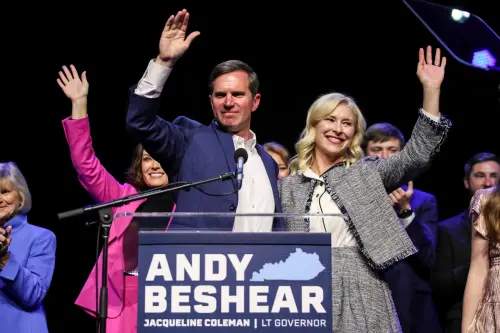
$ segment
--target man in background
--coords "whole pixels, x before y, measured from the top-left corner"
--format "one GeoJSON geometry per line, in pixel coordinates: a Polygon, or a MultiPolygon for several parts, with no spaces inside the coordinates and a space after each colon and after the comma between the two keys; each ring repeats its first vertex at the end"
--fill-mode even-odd
{"type": "MultiPolygon", "coordinates": [[[[384,276],[390,287],[395,305],[401,324],[404,333],[416,333],[441,332],[438,314],[433,298],[432,290],[428,282],[430,273],[434,264],[436,239],[435,232],[438,220],[436,196],[413,188],[413,183],[411,182],[406,186],[399,188],[388,195],[397,213],[411,240],[419,250],[417,254],[395,264],[385,271],[384,276]]],[[[377,123],[367,129],[363,138],[362,147],[367,156],[378,156],[385,159],[399,153],[404,147],[406,142],[402,133],[398,128],[388,123],[377,123]]]]}
{"type": "MultiPolygon", "coordinates": [[[[461,333],[461,328],[463,297],[471,259],[471,248],[472,222],[469,216],[469,211],[468,207],[459,214],[439,223],[437,230],[437,243],[435,268],[431,280],[437,305],[443,328],[445,333],[461,333]]],[[[492,153],[484,152],[475,155],[465,164],[463,182],[470,200],[477,190],[492,187],[499,183],[500,175],[500,159],[492,153]]]]}

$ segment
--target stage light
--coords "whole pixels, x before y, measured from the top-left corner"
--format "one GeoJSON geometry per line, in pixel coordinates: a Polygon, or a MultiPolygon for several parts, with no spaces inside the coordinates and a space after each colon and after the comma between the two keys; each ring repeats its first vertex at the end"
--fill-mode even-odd
{"type": "Polygon", "coordinates": [[[470,13],[469,12],[456,9],[453,9],[451,13],[451,16],[453,20],[457,22],[462,23],[468,18],[470,17],[470,13]]]}
{"type": "Polygon", "coordinates": [[[472,62],[473,65],[477,67],[487,69],[488,67],[495,66],[496,62],[496,60],[489,50],[486,49],[474,52],[472,62]]]}

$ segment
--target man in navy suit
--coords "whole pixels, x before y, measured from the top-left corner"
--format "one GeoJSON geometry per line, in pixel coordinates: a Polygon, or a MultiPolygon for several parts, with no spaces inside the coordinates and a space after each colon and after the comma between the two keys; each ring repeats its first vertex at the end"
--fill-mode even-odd
{"type": "MultiPolygon", "coordinates": [[[[437,202],[435,196],[413,188],[413,183],[409,182],[408,186],[401,187],[388,195],[410,238],[419,250],[417,254],[393,265],[384,272],[384,276],[389,285],[402,328],[404,333],[441,332],[437,311],[433,299],[432,290],[428,282],[429,276],[434,263],[436,239],[435,232],[438,219],[437,208],[437,202]]],[[[366,155],[377,155],[383,158],[389,158],[402,150],[406,142],[402,133],[398,128],[388,123],[378,123],[369,127],[366,131],[363,138],[362,147],[366,155]]]]}
{"type": "MultiPolygon", "coordinates": [[[[435,270],[432,275],[431,281],[434,290],[435,298],[442,324],[445,333],[461,333],[463,297],[469,270],[471,258],[471,246],[472,224],[469,214],[469,209],[465,209],[463,212],[439,223],[438,230],[435,270]]],[[[500,159],[492,153],[483,152],[474,155],[464,166],[464,186],[468,191],[469,201],[477,190],[492,187],[499,183],[500,177],[500,159]]]]}
{"type": "MultiPolygon", "coordinates": [[[[187,51],[192,41],[200,34],[197,30],[185,37],[190,15],[185,9],[169,17],[160,37],[159,54],[156,59],[151,60],[145,73],[137,85],[131,89],[127,120],[127,129],[162,166],[173,181],[194,182],[215,178],[236,170],[235,151],[241,147],[247,152],[248,158],[244,166],[244,176],[240,187],[235,179],[207,183],[185,191],[178,192],[176,212],[198,212],[281,213],[281,205],[277,188],[278,165],[257,141],[256,134],[250,129],[251,115],[258,108],[260,100],[258,76],[247,63],[236,60],[226,61],[216,66],[210,75],[209,82],[209,98],[215,120],[208,127],[185,117],[180,117],[170,123],[157,116],[162,89],[176,62],[187,51]]],[[[175,217],[169,228],[206,228],[247,232],[271,231],[284,229],[283,219],[269,217],[225,219],[221,218],[185,219],[175,217]]]]}

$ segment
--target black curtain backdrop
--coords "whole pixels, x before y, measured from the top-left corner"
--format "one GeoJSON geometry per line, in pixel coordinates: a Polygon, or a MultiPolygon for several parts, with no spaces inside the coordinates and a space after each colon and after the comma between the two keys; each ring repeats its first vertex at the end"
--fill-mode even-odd
{"type": "MultiPolygon", "coordinates": [[[[259,73],[262,99],[259,109],[253,114],[252,126],[260,143],[272,140],[283,143],[291,152],[303,128],[308,107],[318,95],[333,91],[348,93],[357,101],[369,124],[385,120],[397,126],[409,137],[422,101],[422,90],[416,74],[419,47],[442,47],[401,1],[351,1],[299,2],[273,6],[250,2],[244,4],[184,1],[180,2],[134,3],[105,7],[83,3],[68,6],[28,5],[4,12],[13,20],[4,29],[2,80],[4,84],[1,118],[1,161],[16,161],[27,180],[33,195],[33,208],[29,215],[29,222],[55,231],[58,242],[56,269],[50,290],[45,302],[50,332],[94,332],[95,322],[74,303],[95,261],[97,226],[86,227],[84,217],[58,221],[56,213],[94,203],[79,183],[71,163],[61,121],[71,115],[71,104],[56,83],[60,66],[74,64],[80,72],[86,70],[90,84],[89,113],[93,142],[98,157],[111,174],[121,181],[129,164],[135,143],[125,130],[125,119],[129,90],[141,77],[149,61],[157,55],[159,36],[168,16],[185,7],[191,14],[189,31],[198,30],[202,32],[175,67],[165,87],[160,115],[169,121],[182,114],[208,125],[212,118],[208,97],[207,78],[213,66],[228,59],[239,59],[247,62],[259,73]]],[[[488,151],[500,154],[499,126],[500,110],[499,74],[464,66],[444,51],[448,61],[442,92],[441,111],[453,121],[453,127],[445,144],[429,170],[414,181],[416,188],[435,194],[438,198],[440,219],[444,219],[465,210],[469,200],[462,181],[464,163],[476,152],[488,151]]],[[[500,25],[493,1],[470,1],[440,2],[465,9],[479,16],[499,33],[500,25]]]]}

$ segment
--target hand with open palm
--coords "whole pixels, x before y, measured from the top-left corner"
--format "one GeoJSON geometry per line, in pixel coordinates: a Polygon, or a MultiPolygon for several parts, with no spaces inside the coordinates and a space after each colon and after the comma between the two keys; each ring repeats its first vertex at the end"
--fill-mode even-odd
{"type": "Polygon", "coordinates": [[[69,99],[73,102],[77,102],[83,99],[86,99],[88,94],[89,89],[89,85],[86,76],[85,70],[82,74],[81,80],[75,66],[70,65],[71,73],[66,66],[62,66],[64,73],[59,71],[60,78],[57,79],[57,82],[63,91],[69,99]]]}
{"type": "Polygon", "coordinates": [[[89,84],[86,77],[86,72],[84,71],[81,76],[81,80],[75,66],[70,65],[71,73],[66,66],[62,66],[64,73],[59,70],[59,77],[57,80],[58,85],[59,85],[65,94],[72,102],[72,119],[81,119],[87,117],[87,99],[89,88],[89,84]]]}
{"type": "Polygon", "coordinates": [[[432,58],[432,46],[427,47],[425,58],[424,55],[424,50],[421,48],[419,51],[419,61],[417,67],[417,75],[424,88],[440,88],[442,82],[444,78],[444,75],[446,63],[446,57],[441,57],[439,48],[436,49],[435,55],[434,64],[432,58]]]}
{"type": "Polygon", "coordinates": [[[186,38],[186,33],[189,20],[189,13],[184,9],[175,15],[171,15],[167,21],[161,35],[159,45],[159,54],[156,62],[165,66],[170,67],[186,52],[192,41],[201,33],[198,31],[191,32],[186,38]]]}

